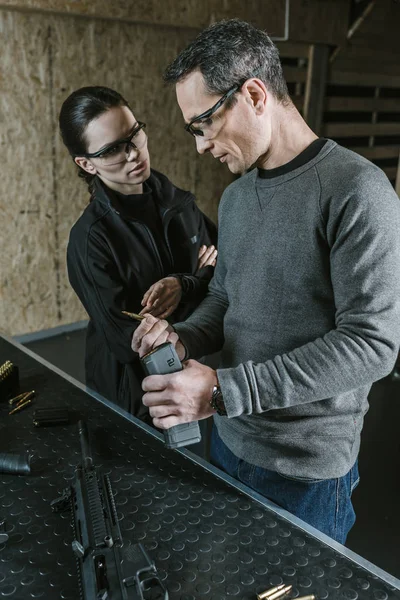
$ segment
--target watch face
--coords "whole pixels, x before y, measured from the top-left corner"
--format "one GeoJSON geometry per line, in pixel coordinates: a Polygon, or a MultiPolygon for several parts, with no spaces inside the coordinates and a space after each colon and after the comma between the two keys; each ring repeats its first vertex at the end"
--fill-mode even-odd
{"type": "Polygon", "coordinates": [[[227,414],[224,403],[222,393],[219,387],[215,386],[214,390],[213,391],[211,402],[211,406],[216,410],[218,414],[222,416],[226,416],[227,414]]]}

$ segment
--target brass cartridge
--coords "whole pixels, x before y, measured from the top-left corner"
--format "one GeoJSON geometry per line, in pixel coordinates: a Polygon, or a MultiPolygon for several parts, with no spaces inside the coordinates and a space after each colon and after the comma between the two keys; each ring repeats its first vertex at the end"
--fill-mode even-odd
{"type": "Polygon", "coordinates": [[[287,586],[283,585],[277,586],[266,591],[261,593],[262,594],[257,595],[257,600],[276,600],[284,596],[292,589],[292,585],[287,586]]]}
{"type": "Polygon", "coordinates": [[[24,400],[21,404],[19,404],[13,409],[9,412],[9,415],[11,415],[17,412],[18,412],[27,406],[31,405],[32,404],[32,400],[30,399],[26,399],[28,400],[24,400]]]}

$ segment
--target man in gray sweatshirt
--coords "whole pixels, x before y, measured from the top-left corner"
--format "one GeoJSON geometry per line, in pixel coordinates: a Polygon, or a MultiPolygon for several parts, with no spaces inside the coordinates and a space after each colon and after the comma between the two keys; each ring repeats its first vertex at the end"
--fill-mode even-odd
{"type": "Polygon", "coordinates": [[[190,359],[182,372],[166,376],[155,376],[144,379],[145,401],[156,426],[163,428],[215,415],[211,454],[213,463],[343,544],[355,518],[350,496],[358,480],[357,459],[364,416],[368,408],[367,396],[372,383],[388,374],[395,363],[400,339],[400,201],[383,172],[367,160],[329,140],[316,137],[289,99],[277,50],[265,33],[237,19],[211,25],[168,68],[165,79],[176,84],[177,97],[187,128],[201,154],[209,152],[241,177],[227,188],[222,197],[219,212],[219,258],[207,298],[186,322],[172,327],[150,316],[134,332],[132,347],[141,354],[167,340],[175,344],[181,359],[197,358],[221,349],[221,363],[217,371],[190,359]]]}

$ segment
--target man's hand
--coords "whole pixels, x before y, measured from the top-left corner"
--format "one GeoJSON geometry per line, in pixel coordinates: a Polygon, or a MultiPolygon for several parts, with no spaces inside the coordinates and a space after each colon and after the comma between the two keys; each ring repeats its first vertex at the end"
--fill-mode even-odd
{"type": "Polygon", "coordinates": [[[199,250],[198,257],[198,261],[197,270],[199,270],[206,266],[214,266],[215,268],[217,255],[217,250],[214,245],[207,247],[206,245],[202,245],[199,250]]]}
{"type": "Polygon", "coordinates": [[[132,350],[138,353],[141,358],[152,349],[166,342],[170,342],[174,345],[180,360],[183,360],[185,353],[185,349],[183,345],[180,341],[178,335],[167,321],[158,319],[148,314],[135,331],[133,335],[131,344],[132,350]]]}
{"type": "Polygon", "coordinates": [[[148,407],[150,415],[153,419],[154,426],[164,430],[179,424],[204,419],[216,413],[210,404],[213,388],[218,382],[216,372],[211,368],[193,360],[186,361],[182,371],[165,375],[153,375],[145,378],[141,386],[145,392],[142,400],[144,405],[148,407]]]}
{"type": "Polygon", "coordinates": [[[165,277],[152,285],[144,295],[141,304],[144,307],[140,313],[142,315],[150,314],[156,317],[165,318],[172,314],[177,307],[182,297],[182,290],[180,281],[175,277],[165,277]]]}

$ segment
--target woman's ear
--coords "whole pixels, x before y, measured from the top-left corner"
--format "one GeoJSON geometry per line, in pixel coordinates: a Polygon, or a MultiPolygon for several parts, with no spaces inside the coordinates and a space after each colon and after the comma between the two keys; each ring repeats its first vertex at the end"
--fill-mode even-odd
{"type": "Polygon", "coordinates": [[[97,170],[94,166],[90,160],[84,157],[74,157],[74,162],[81,168],[87,172],[93,175],[97,174],[97,170]]]}

